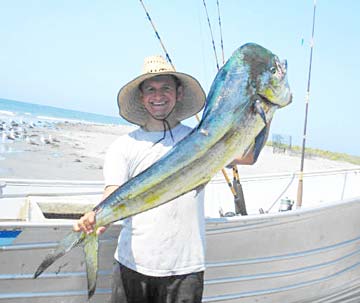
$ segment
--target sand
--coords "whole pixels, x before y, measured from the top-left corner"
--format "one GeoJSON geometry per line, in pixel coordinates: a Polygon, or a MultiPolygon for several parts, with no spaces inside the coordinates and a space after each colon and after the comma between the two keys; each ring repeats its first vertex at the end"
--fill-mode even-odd
{"type": "Polygon", "coordinates": [[[102,172],[104,156],[109,145],[119,136],[134,128],[126,126],[105,125],[78,123],[57,123],[55,127],[43,128],[35,127],[27,132],[28,136],[31,140],[31,142],[22,139],[8,140],[4,143],[0,143],[0,178],[52,179],[53,180],[94,180],[101,181],[103,178],[102,172]]]}
{"type": "MultiPolygon", "coordinates": [[[[109,145],[119,136],[135,128],[129,126],[107,125],[61,122],[63,123],[54,123],[47,126],[36,126],[27,130],[27,139],[22,136],[21,138],[0,140],[0,178],[14,178],[64,180],[91,180],[102,181],[103,177],[102,172],[104,156],[109,145]]],[[[238,166],[241,176],[289,172],[298,172],[300,167],[300,156],[287,153],[274,153],[271,147],[265,147],[260,156],[257,163],[251,166],[238,166]]],[[[334,169],[355,168],[360,167],[349,163],[335,161],[319,158],[306,158],[305,163],[305,171],[317,171],[334,169]]]]}

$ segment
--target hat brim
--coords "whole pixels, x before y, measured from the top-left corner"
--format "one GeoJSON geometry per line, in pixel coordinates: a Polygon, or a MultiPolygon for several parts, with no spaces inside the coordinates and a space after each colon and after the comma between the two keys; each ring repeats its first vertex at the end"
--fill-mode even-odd
{"type": "Polygon", "coordinates": [[[178,121],[181,121],[194,115],[202,109],[205,103],[206,96],[199,82],[193,77],[187,74],[179,72],[165,71],[167,72],[150,73],[144,74],[132,80],[122,87],[119,92],[117,98],[120,116],[132,123],[140,126],[144,126],[148,117],[148,113],[140,99],[140,92],[139,85],[146,80],[161,75],[173,75],[179,79],[183,88],[183,98],[177,101],[173,113],[178,121]]]}

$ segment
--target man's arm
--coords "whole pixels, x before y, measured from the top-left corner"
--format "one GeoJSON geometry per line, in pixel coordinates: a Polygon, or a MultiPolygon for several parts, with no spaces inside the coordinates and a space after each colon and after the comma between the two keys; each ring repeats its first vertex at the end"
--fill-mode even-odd
{"type": "Polygon", "coordinates": [[[102,200],[104,200],[120,186],[116,185],[108,185],[110,186],[106,186],[103,194],[102,200]]]}

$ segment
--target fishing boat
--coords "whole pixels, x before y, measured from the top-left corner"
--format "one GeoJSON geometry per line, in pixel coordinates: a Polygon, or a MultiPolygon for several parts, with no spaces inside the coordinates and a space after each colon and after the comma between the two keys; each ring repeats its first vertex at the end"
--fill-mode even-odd
{"type": "MultiPolygon", "coordinates": [[[[302,208],[292,207],[297,188],[296,183],[297,173],[288,173],[243,177],[242,182],[248,215],[244,216],[235,213],[233,198],[225,182],[218,175],[208,184],[205,192],[206,228],[207,241],[205,283],[203,302],[239,302],[243,303],[268,302],[286,303],[315,302],[360,302],[360,187],[360,168],[303,173],[304,191],[302,208]]],[[[84,258],[81,248],[76,248],[55,263],[38,279],[33,279],[34,272],[43,259],[70,230],[74,220],[100,200],[103,184],[99,182],[90,182],[1,179],[0,183],[2,188],[0,226],[0,303],[83,302],[87,300],[87,285],[84,258]]],[[[90,302],[108,302],[110,295],[110,284],[117,236],[122,224],[115,224],[100,238],[99,271],[96,293],[90,302]]]]}

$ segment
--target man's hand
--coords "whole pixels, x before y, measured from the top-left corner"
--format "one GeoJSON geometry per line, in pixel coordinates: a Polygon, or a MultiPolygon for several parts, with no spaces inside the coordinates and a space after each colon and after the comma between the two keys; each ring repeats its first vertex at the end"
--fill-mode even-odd
{"type": "MultiPolygon", "coordinates": [[[[92,233],[94,231],[94,227],[96,222],[95,213],[94,211],[90,211],[82,216],[73,226],[73,230],[77,232],[78,232],[82,231],[88,234],[92,233]]],[[[103,200],[108,197],[111,193],[115,191],[118,187],[117,185],[110,185],[105,188],[103,195],[103,200]]],[[[97,228],[96,233],[98,235],[104,233],[108,226],[102,226],[97,228]]]]}
{"type": "MultiPolygon", "coordinates": [[[[96,221],[95,217],[95,213],[94,211],[90,211],[82,216],[73,226],[73,230],[77,232],[83,231],[84,232],[88,234],[94,232],[94,228],[96,221]]],[[[104,233],[107,227],[106,226],[102,226],[97,228],[96,233],[98,235],[104,233]]]]}

